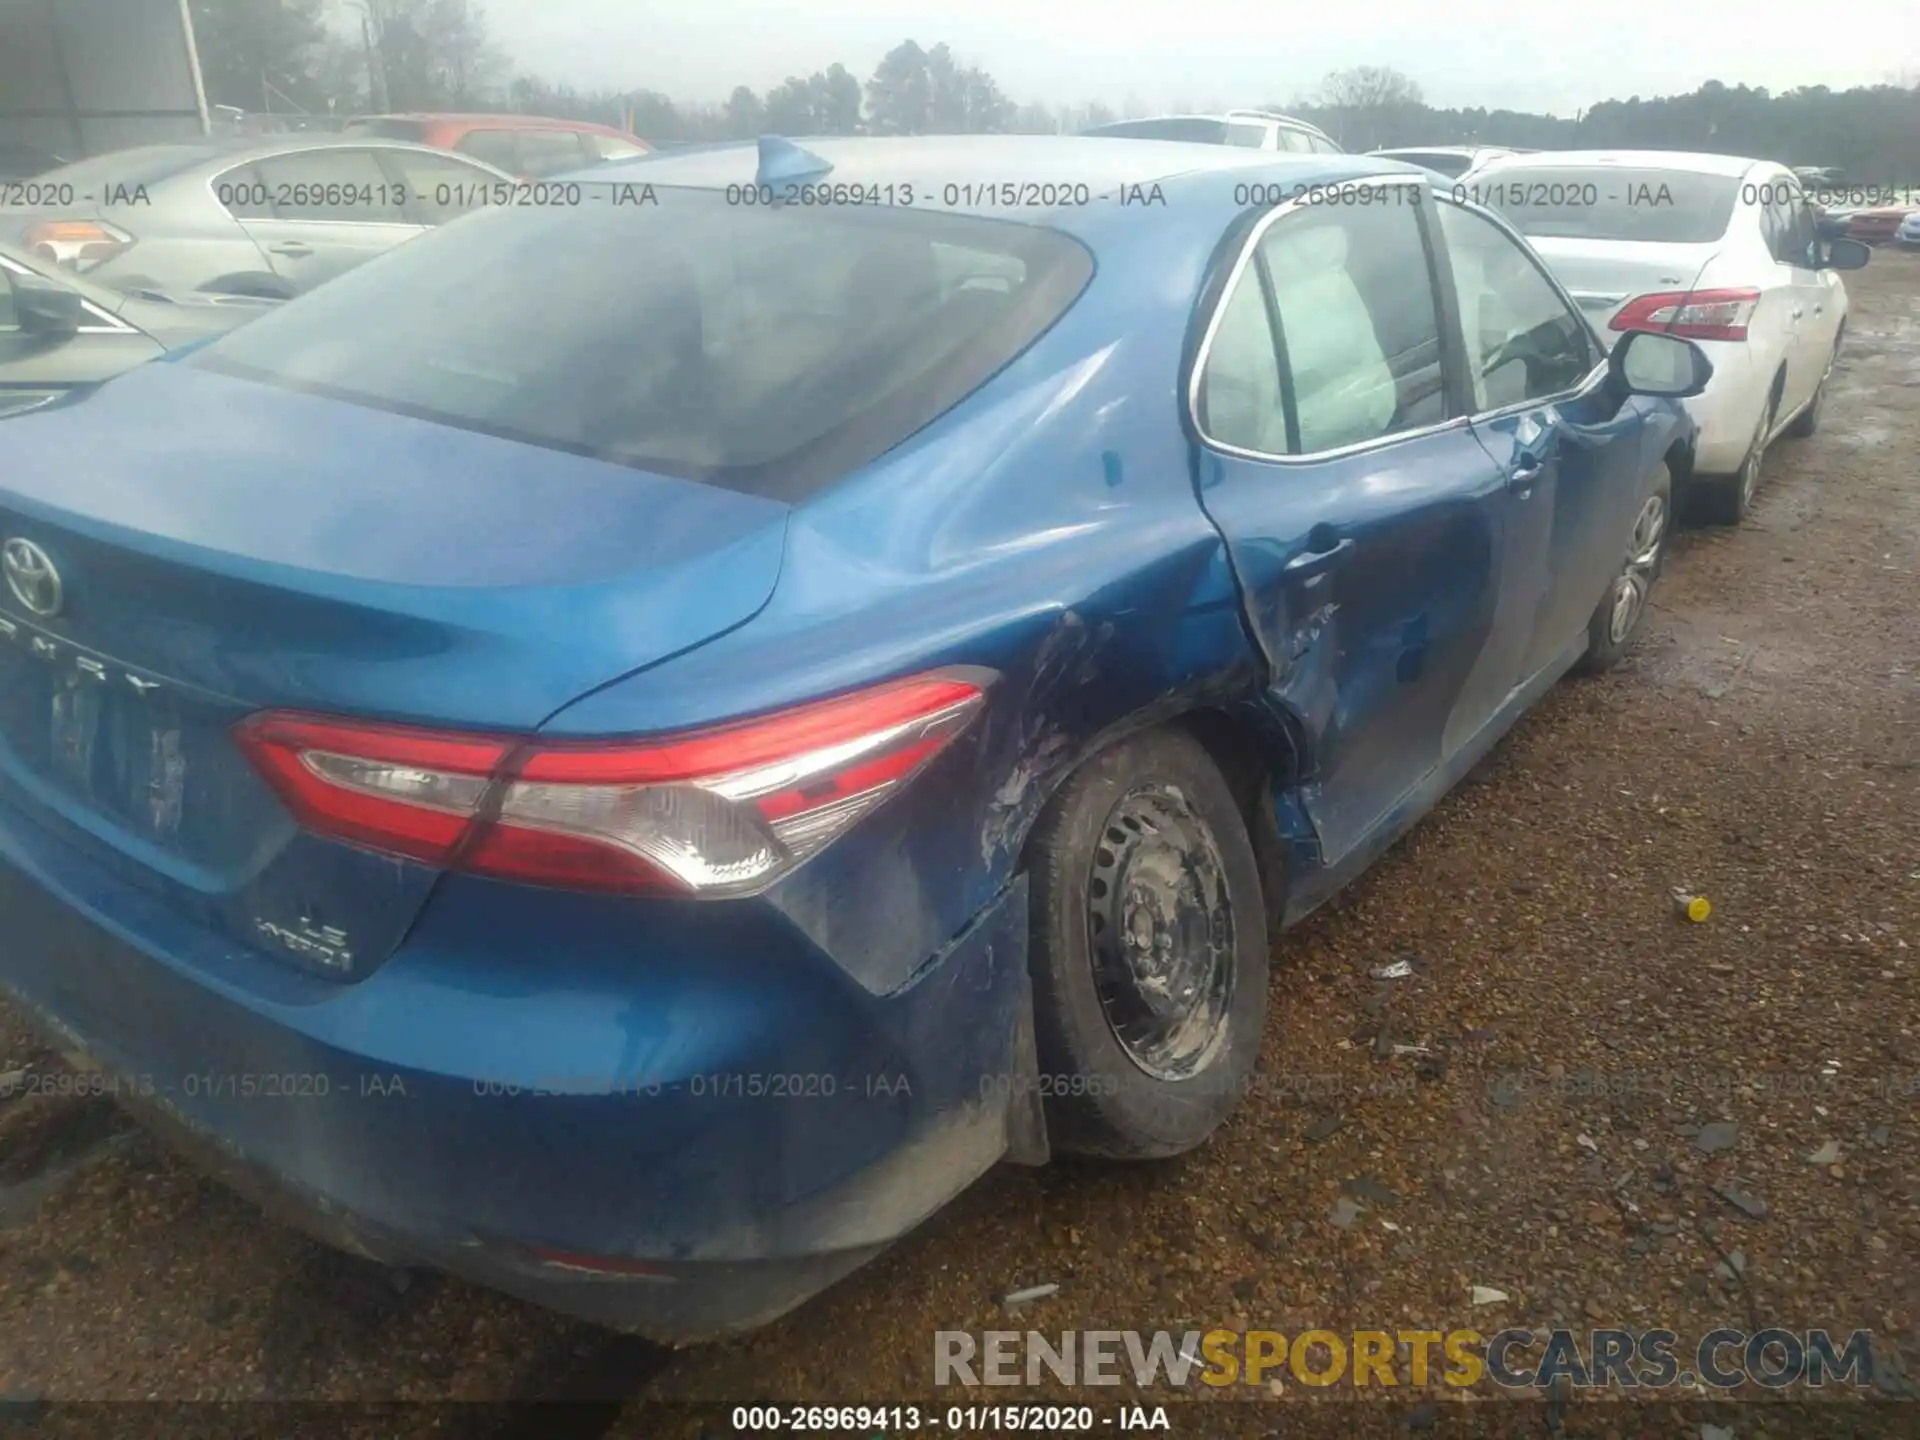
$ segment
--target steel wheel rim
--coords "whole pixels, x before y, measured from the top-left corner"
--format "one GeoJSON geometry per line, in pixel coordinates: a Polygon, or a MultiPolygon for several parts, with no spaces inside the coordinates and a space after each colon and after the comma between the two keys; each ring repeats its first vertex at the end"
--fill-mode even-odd
{"type": "Polygon", "coordinates": [[[1653,494],[1644,502],[1631,534],[1626,563],[1616,582],[1609,623],[1609,638],[1613,644],[1622,643],[1631,633],[1646,605],[1657,569],[1666,530],[1667,506],[1663,496],[1653,494]]]}
{"type": "Polygon", "coordinates": [[[1109,1027],[1129,1061],[1154,1079],[1174,1082],[1192,1077],[1212,1060],[1225,1039],[1234,985],[1236,937],[1223,857],[1209,827],[1177,787],[1153,784],[1128,792],[1113,806],[1097,843],[1091,869],[1088,908],[1090,952],[1096,992],[1109,1027]]]}

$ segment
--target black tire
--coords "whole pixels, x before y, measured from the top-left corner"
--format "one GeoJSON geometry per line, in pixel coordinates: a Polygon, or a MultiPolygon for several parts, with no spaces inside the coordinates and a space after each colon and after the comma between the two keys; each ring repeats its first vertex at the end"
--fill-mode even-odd
{"type": "Polygon", "coordinates": [[[1622,567],[1610,583],[1589,621],[1587,649],[1576,668],[1583,674],[1596,674],[1614,668],[1634,646],[1645,626],[1653,591],[1663,571],[1673,524],[1672,482],[1669,468],[1662,463],[1638,511],[1626,545],[1622,567]],[[1630,614],[1621,615],[1622,587],[1638,582],[1641,587],[1630,614]],[[1650,519],[1654,530],[1648,534],[1650,519]]]}
{"type": "Polygon", "coordinates": [[[1145,1160],[1178,1154],[1200,1145],[1232,1111],[1250,1082],[1262,1039],[1267,1004],[1268,934],[1258,866],[1240,809],[1219,770],[1198,741],[1182,731],[1161,728],[1121,741],[1086,761],[1053,798],[1029,841],[1030,959],[1035,991],[1036,1035],[1049,1140],[1056,1154],[1145,1160]],[[1196,1017],[1172,1026],[1159,1075],[1136,1057],[1136,1049],[1156,1054],[1150,1035],[1162,1024],[1125,957],[1144,948],[1176,971],[1149,979],[1177,1015],[1179,993],[1197,996],[1196,1017]],[[1151,944],[1127,946],[1121,939],[1138,935],[1142,919],[1152,930],[1151,944]],[[1194,1050],[1176,1057],[1180,1043],[1194,1050]],[[1120,1027],[1135,1033],[1123,1043],[1120,1027]]]}
{"type": "Polygon", "coordinates": [[[1844,328],[1837,335],[1827,369],[1807,406],[1790,424],[1783,433],[1788,437],[1798,439],[1810,437],[1817,432],[1828,388],[1837,359],[1844,334],[1844,328]]]}
{"type": "Polygon", "coordinates": [[[1777,393],[1770,395],[1741,466],[1733,475],[1694,482],[1701,511],[1710,523],[1726,526],[1739,525],[1750,512],[1752,501],[1759,487],[1768,437],[1772,429],[1778,401],[1777,393]]]}

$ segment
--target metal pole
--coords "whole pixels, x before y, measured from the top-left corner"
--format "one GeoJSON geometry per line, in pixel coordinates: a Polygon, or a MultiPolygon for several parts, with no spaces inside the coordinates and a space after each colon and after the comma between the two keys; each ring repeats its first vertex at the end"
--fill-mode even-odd
{"type": "Polygon", "coordinates": [[[203,75],[190,13],[189,0],[179,0],[179,8],[181,31],[186,48],[194,89],[202,135],[210,135],[212,131],[210,113],[205,90],[203,75]]]}

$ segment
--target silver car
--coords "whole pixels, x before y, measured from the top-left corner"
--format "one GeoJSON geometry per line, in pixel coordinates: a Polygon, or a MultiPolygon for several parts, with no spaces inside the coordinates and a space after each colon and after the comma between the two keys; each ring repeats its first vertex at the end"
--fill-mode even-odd
{"type": "Polygon", "coordinates": [[[12,207],[0,212],[0,239],[99,285],[123,292],[213,292],[283,299],[303,292],[445,221],[491,202],[513,178],[489,165],[441,150],[399,142],[290,135],[252,140],[216,139],[133,148],[66,165],[7,188],[12,207]]]}
{"type": "Polygon", "coordinates": [[[208,294],[169,296],[146,290],[135,296],[98,287],[26,254],[0,246],[0,417],[36,409],[92,387],[154,358],[222,333],[276,307],[279,302],[249,297],[208,294]]]}

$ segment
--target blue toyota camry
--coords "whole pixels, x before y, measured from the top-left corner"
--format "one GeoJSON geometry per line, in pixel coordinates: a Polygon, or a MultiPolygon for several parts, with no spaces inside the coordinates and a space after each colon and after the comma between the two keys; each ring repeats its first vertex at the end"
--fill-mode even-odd
{"type": "Polygon", "coordinates": [[[1564,672],[1617,662],[1646,616],[1706,359],[1686,340],[1630,333],[1610,352],[1517,234],[1425,173],[1378,159],[1103,139],[960,137],[775,141],[665,154],[507,197],[206,346],[0,426],[0,980],[113,1090],[222,1174],[334,1242],[395,1262],[433,1264],[567,1311],[682,1341],[768,1321],[871,1257],[1001,1160],[1166,1156],[1199,1145],[1231,1112],[1258,1060],[1272,933],[1320,904],[1408,828],[1564,672]]]}

